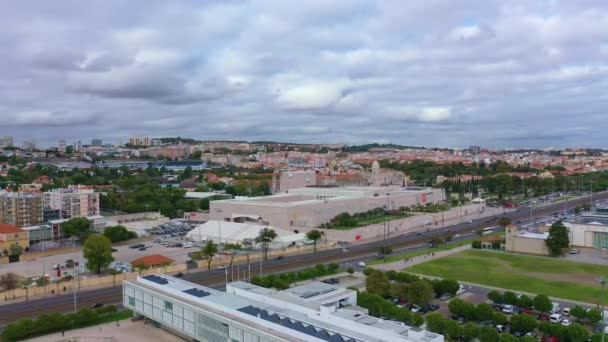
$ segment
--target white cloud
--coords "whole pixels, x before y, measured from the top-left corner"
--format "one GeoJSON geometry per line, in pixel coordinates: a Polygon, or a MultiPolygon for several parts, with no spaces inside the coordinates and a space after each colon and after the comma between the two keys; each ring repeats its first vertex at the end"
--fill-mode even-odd
{"type": "Polygon", "coordinates": [[[393,106],[388,109],[387,116],[394,119],[399,119],[411,121],[411,120],[423,122],[438,122],[447,120],[452,117],[452,111],[451,107],[443,106],[393,106]]]}

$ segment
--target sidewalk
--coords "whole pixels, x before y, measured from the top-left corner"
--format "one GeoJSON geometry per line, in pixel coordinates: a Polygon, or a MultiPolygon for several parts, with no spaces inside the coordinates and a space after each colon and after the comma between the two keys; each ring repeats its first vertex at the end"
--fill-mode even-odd
{"type": "Polygon", "coordinates": [[[143,321],[132,322],[130,319],[120,321],[120,326],[116,326],[115,322],[73,330],[66,331],[64,336],[61,332],[25,340],[29,342],[65,342],[69,341],[76,342],[135,342],[183,342],[185,340],[162,329],[157,328],[150,324],[144,324],[143,321]]]}
{"type": "Polygon", "coordinates": [[[400,271],[406,268],[438,258],[462,252],[471,248],[470,244],[468,244],[463,246],[457,247],[449,250],[432,253],[411,258],[408,262],[402,260],[394,262],[374,265],[370,265],[370,267],[378,269],[385,271],[393,270],[400,271]]]}

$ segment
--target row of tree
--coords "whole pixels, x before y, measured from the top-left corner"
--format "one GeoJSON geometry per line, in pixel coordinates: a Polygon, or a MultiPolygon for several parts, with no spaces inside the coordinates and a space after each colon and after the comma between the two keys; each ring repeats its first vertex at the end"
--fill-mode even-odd
{"type": "Polygon", "coordinates": [[[278,290],[288,289],[291,283],[313,279],[324,276],[336,274],[339,270],[339,264],[335,263],[331,263],[326,265],[322,264],[317,264],[315,267],[307,268],[297,272],[290,272],[278,274],[272,274],[264,276],[253,276],[250,283],[267,288],[275,288],[278,290]]]}

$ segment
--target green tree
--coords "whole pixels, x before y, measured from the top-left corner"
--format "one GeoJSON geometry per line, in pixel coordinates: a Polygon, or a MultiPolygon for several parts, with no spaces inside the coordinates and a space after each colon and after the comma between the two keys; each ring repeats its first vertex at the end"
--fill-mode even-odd
{"type": "Polygon", "coordinates": [[[444,279],[437,281],[433,282],[433,286],[434,290],[437,295],[448,294],[454,296],[459,289],[460,288],[460,284],[455,280],[451,279],[444,279]]]}
{"type": "Polygon", "coordinates": [[[582,320],[586,318],[587,316],[587,311],[583,308],[581,306],[575,305],[570,311],[570,315],[571,315],[579,320],[582,320]]]}
{"type": "Polygon", "coordinates": [[[524,294],[522,294],[517,300],[517,306],[523,308],[528,309],[532,309],[534,305],[533,299],[528,296],[524,294]]]}
{"type": "Polygon", "coordinates": [[[527,315],[523,315],[517,314],[512,316],[510,322],[511,326],[511,330],[515,332],[520,332],[524,334],[528,332],[533,331],[538,325],[537,321],[534,317],[527,315]]]}
{"type": "Polygon", "coordinates": [[[23,254],[24,249],[23,248],[21,245],[14,243],[9,247],[9,255],[12,256],[17,256],[23,254]]]}
{"type": "Polygon", "coordinates": [[[120,242],[138,237],[136,233],[128,230],[127,228],[121,225],[111,226],[105,228],[103,234],[105,236],[113,243],[120,242]]]}
{"type": "Polygon", "coordinates": [[[489,326],[485,326],[480,328],[478,337],[480,341],[481,342],[495,342],[499,340],[499,336],[495,329],[489,326]]]}
{"type": "Polygon", "coordinates": [[[456,321],[452,320],[447,320],[445,323],[444,334],[451,338],[452,340],[456,340],[460,339],[463,330],[462,328],[456,321]]]}
{"type": "Polygon", "coordinates": [[[368,292],[376,294],[385,297],[389,294],[390,283],[388,278],[384,272],[379,270],[374,270],[366,279],[366,288],[368,292]]]}
{"type": "Polygon", "coordinates": [[[602,314],[600,310],[595,308],[591,309],[592,310],[587,311],[586,316],[591,322],[595,324],[595,323],[599,322],[602,318],[602,314]]]}
{"type": "Polygon", "coordinates": [[[468,341],[470,341],[478,337],[479,333],[479,327],[475,324],[471,322],[467,323],[463,326],[463,334],[464,338],[468,341]]]}
{"type": "Polygon", "coordinates": [[[568,231],[567,227],[560,221],[553,223],[549,231],[549,235],[545,242],[548,248],[549,252],[551,256],[560,256],[564,254],[564,249],[569,247],[570,241],[569,243],[568,231]]]}
{"type": "Polygon", "coordinates": [[[264,253],[264,260],[267,260],[268,252],[270,243],[274,240],[277,236],[276,232],[272,229],[266,227],[261,230],[260,230],[258,235],[255,239],[255,242],[261,245],[264,253]]]}
{"type": "Polygon", "coordinates": [[[457,316],[462,317],[466,317],[466,310],[465,306],[468,305],[460,298],[453,298],[448,304],[449,311],[454,315],[457,316]]]}
{"type": "Polygon", "coordinates": [[[353,268],[349,266],[346,271],[348,271],[346,272],[352,275],[354,273],[354,269],[353,268]]]}
{"type": "Polygon", "coordinates": [[[18,287],[20,280],[20,278],[16,273],[10,272],[0,275],[0,290],[2,291],[6,291],[14,289],[18,287]]]}
{"type": "Polygon", "coordinates": [[[504,300],[503,295],[499,292],[495,290],[493,290],[489,292],[488,291],[487,298],[490,300],[495,303],[502,303],[504,300]]]}
{"type": "Polygon", "coordinates": [[[436,312],[429,314],[426,318],[427,328],[429,331],[434,332],[438,334],[444,334],[444,331],[447,320],[443,317],[443,315],[437,312],[436,312]]]}
{"type": "Polygon", "coordinates": [[[318,230],[314,229],[309,231],[306,234],[306,238],[313,241],[313,252],[316,252],[317,242],[324,234],[325,233],[318,230]]]}
{"type": "Polygon", "coordinates": [[[530,336],[524,336],[519,339],[520,342],[538,342],[538,339],[535,338],[530,336]]]}
{"type": "Polygon", "coordinates": [[[552,303],[548,297],[549,296],[543,295],[538,295],[533,298],[534,305],[534,309],[535,309],[540,312],[545,313],[551,311],[552,307],[552,303]]]}
{"type": "Polygon", "coordinates": [[[208,240],[201,250],[201,254],[207,261],[208,270],[210,270],[212,261],[215,255],[217,254],[218,250],[218,245],[211,240],[208,240]]]}
{"type": "Polygon", "coordinates": [[[434,294],[433,289],[429,282],[424,280],[418,280],[408,285],[408,302],[419,305],[426,305],[434,298],[434,294]]]}
{"type": "Polygon", "coordinates": [[[572,323],[567,329],[567,337],[568,335],[570,341],[573,342],[586,342],[589,337],[589,331],[584,327],[580,324],[576,323],[572,323]]]}
{"type": "Polygon", "coordinates": [[[111,242],[108,238],[102,235],[92,234],[87,239],[84,244],[83,251],[83,256],[87,261],[86,266],[89,270],[94,271],[98,274],[110,264],[113,260],[111,242]]]}
{"type": "Polygon", "coordinates": [[[241,251],[242,247],[240,244],[236,243],[227,243],[223,245],[223,250],[228,252],[229,254],[230,252],[230,260],[229,267],[232,267],[234,259],[238,254],[241,251]]]}
{"type": "Polygon", "coordinates": [[[519,342],[520,340],[516,337],[508,333],[502,333],[499,338],[499,342],[519,342]]]}
{"type": "Polygon", "coordinates": [[[503,296],[504,296],[504,301],[506,304],[515,305],[517,304],[517,296],[514,292],[508,291],[506,291],[503,296]]]}
{"type": "Polygon", "coordinates": [[[86,240],[86,236],[90,233],[91,223],[87,218],[82,217],[73,218],[68,220],[62,224],[60,228],[63,235],[80,238],[82,240],[86,240]]]}
{"type": "Polygon", "coordinates": [[[498,222],[499,225],[504,228],[507,226],[511,224],[511,218],[507,217],[501,217],[498,222]]]}
{"type": "Polygon", "coordinates": [[[497,324],[506,325],[508,321],[508,319],[506,315],[500,312],[496,312],[493,314],[492,321],[497,324]]]}
{"type": "Polygon", "coordinates": [[[489,304],[482,303],[482,304],[477,305],[474,311],[474,315],[476,320],[479,321],[485,321],[493,319],[494,311],[492,308],[489,304]]]}

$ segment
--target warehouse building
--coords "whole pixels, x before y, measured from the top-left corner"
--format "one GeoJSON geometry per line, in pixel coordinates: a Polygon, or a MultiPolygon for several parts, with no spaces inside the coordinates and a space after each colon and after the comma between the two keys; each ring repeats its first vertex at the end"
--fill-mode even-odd
{"type": "Polygon", "coordinates": [[[268,342],[272,341],[307,342],[442,342],[445,337],[419,328],[410,327],[400,322],[379,319],[368,315],[365,309],[356,306],[356,292],[332,285],[317,282],[283,291],[276,291],[241,282],[227,284],[227,292],[222,292],[166,275],[148,275],[123,282],[123,305],[141,315],[184,337],[201,341],[268,342]]]}
{"type": "Polygon", "coordinates": [[[270,226],[261,225],[249,222],[245,223],[210,220],[202,224],[198,225],[192,230],[188,232],[186,236],[188,240],[195,242],[209,241],[210,240],[221,243],[234,243],[243,244],[244,240],[252,241],[257,237],[262,229],[266,228],[274,230],[278,237],[270,244],[270,249],[279,248],[285,248],[294,245],[304,243],[305,237],[305,233],[294,233],[290,231],[270,226]]]}
{"type": "Polygon", "coordinates": [[[259,224],[285,228],[294,227],[317,227],[328,222],[339,214],[346,212],[350,214],[359,213],[378,208],[386,208],[390,210],[429,203],[437,203],[444,200],[442,189],[438,189],[419,187],[308,187],[292,189],[286,194],[248,198],[214,201],[210,202],[210,218],[214,220],[244,222],[253,220],[259,224]]]}

